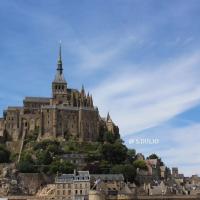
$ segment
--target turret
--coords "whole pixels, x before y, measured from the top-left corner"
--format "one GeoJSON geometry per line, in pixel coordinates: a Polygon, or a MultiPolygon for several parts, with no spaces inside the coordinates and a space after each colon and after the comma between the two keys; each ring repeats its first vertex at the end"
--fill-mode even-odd
{"type": "Polygon", "coordinates": [[[90,106],[93,107],[93,99],[91,94],[90,97],[90,106]]]}

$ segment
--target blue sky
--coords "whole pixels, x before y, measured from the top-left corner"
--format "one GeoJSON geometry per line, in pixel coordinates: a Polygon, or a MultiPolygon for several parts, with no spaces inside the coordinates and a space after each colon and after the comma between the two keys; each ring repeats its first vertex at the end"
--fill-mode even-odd
{"type": "Polygon", "coordinates": [[[109,111],[113,119],[119,126],[122,137],[130,148],[135,148],[146,155],[154,152],[160,155],[169,167],[178,166],[181,172],[187,175],[200,174],[200,153],[199,149],[200,135],[200,26],[200,2],[196,0],[171,0],[167,1],[149,0],[82,0],[71,1],[57,0],[43,0],[39,1],[29,0],[10,1],[2,0],[0,4],[0,21],[1,27],[0,36],[0,110],[2,111],[9,105],[21,105],[24,96],[51,96],[51,82],[54,77],[58,52],[58,42],[62,40],[64,72],[69,87],[80,88],[83,83],[87,91],[92,92],[95,104],[99,107],[100,112],[103,117],[109,111]],[[151,139],[159,139],[159,144],[131,144],[129,140],[146,138],[151,139]]]}

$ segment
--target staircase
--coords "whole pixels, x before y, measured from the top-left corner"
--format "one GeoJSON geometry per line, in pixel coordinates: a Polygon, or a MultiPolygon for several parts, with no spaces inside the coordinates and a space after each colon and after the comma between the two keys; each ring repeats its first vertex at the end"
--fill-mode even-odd
{"type": "Polygon", "coordinates": [[[24,142],[26,135],[26,130],[24,130],[22,136],[20,148],[18,159],[17,163],[18,161],[18,164],[21,158],[21,154],[23,149],[24,142]]]}
{"type": "Polygon", "coordinates": [[[54,197],[55,195],[55,184],[49,184],[47,185],[41,189],[39,190],[38,191],[36,195],[36,196],[41,197],[45,197],[46,196],[51,197],[49,196],[54,197]]]}

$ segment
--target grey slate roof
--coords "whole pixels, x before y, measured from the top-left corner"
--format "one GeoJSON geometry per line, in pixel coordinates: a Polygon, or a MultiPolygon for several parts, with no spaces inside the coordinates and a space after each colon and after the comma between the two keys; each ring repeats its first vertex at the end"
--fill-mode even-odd
{"type": "Polygon", "coordinates": [[[76,92],[74,93],[78,92],[78,93],[80,92],[76,89],[71,88],[67,88],[67,91],[70,92],[76,92]]]}
{"type": "Polygon", "coordinates": [[[90,180],[90,178],[89,171],[78,171],[77,174],[62,174],[61,176],[57,177],[56,176],[55,182],[58,183],[64,183],[74,181],[81,181],[88,180],[86,181],[90,180]]]}
{"type": "Polygon", "coordinates": [[[92,174],[90,175],[91,179],[96,179],[94,180],[100,179],[104,181],[124,181],[124,177],[123,174],[92,174]]]}
{"type": "Polygon", "coordinates": [[[50,98],[46,97],[25,97],[24,102],[41,102],[44,103],[42,102],[47,103],[50,101],[50,98]]]}
{"type": "Polygon", "coordinates": [[[64,74],[56,73],[54,81],[56,83],[66,83],[66,81],[63,75],[64,74]]]}

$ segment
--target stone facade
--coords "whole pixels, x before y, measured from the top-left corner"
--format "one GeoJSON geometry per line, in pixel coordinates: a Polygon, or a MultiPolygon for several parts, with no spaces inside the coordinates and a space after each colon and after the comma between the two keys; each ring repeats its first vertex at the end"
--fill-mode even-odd
{"type": "Polygon", "coordinates": [[[90,182],[90,178],[89,171],[79,171],[76,173],[75,171],[74,174],[63,174],[55,179],[55,199],[60,200],[88,200],[89,198],[90,182]]]}
{"type": "Polygon", "coordinates": [[[178,174],[178,168],[177,167],[173,167],[172,170],[172,175],[174,178],[178,177],[179,172],[178,174]]]}
{"type": "Polygon", "coordinates": [[[111,120],[110,115],[106,118],[101,118],[99,114],[98,108],[93,105],[92,95],[86,94],[83,85],[81,91],[69,88],[63,74],[63,69],[61,55],[61,46],[60,49],[55,78],[52,83],[52,97],[47,98],[45,97],[25,97],[22,107],[8,107],[8,109],[4,111],[3,118],[0,118],[0,136],[5,136],[8,141],[18,141],[24,138],[28,134],[38,134],[38,140],[48,138],[67,139],[71,137],[75,138],[79,141],[96,141],[100,135],[101,126],[107,127],[107,130],[114,134],[115,130],[119,130],[111,120]]]}

